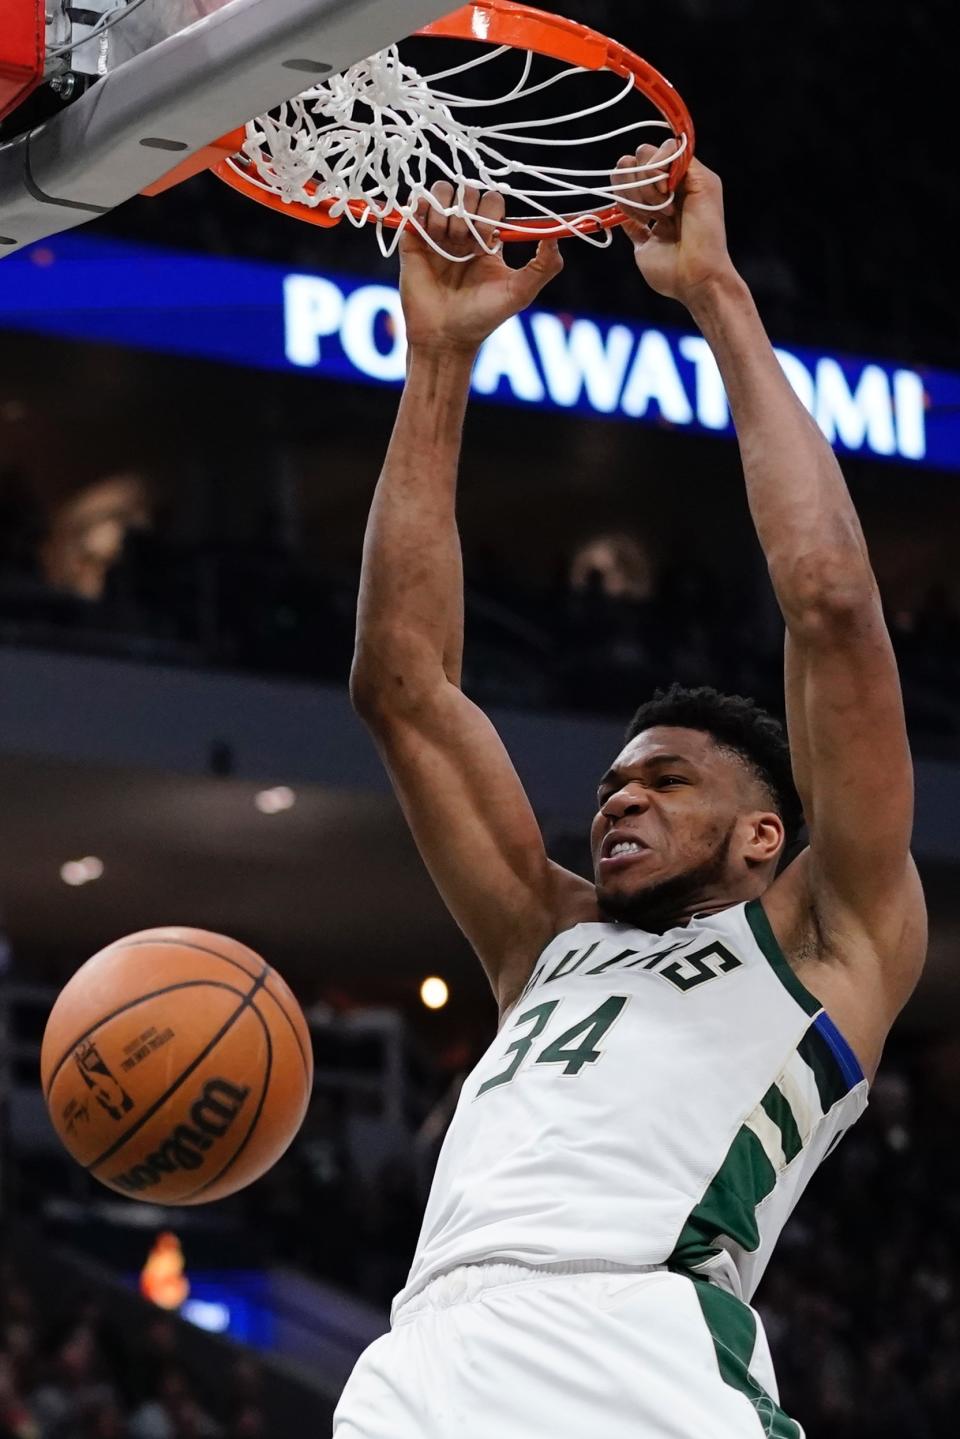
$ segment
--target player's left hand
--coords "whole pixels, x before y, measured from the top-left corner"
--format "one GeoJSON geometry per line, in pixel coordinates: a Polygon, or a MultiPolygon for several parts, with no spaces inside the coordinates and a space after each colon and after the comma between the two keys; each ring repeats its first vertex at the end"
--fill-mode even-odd
{"type": "MultiPolygon", "coordinates": [[[[637,266],[654,291],[691,307],[711,282],[736,276],[727,246],[722,184],[718,176],[695,158],[684,180],[667,209],[651,209],[669,199],[668,161],[676,154],[676,141],[671,139],[658,149],[651,145],[640,146],[635,156],[623,156],[612,179],[620,186],[636,172],[636,167],[665,165],[662,174],[651,183],[638,183],[635,188],[621,193],[620,203],[629,216],[623,230],[634,247],[637,266]]],[[[658,174],[654,168],[644,178],[658,174]]]]}

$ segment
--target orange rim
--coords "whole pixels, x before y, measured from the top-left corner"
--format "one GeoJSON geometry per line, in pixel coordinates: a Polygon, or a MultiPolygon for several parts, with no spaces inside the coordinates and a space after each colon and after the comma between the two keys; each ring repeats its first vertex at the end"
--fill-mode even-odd
{"type": "MultiPolygon", "coordinates": [[[[675,88],[661,73],[635,53],[586,26],[512,0],[475,0],[452,14],[416,32],[419,36],[469,40],[527,50],[589,70],[610,72],[624,79],[632,77],[635,87],[649,99],[677,136],[686,139],[684,150],[670,168],[670,190],[676,190],[686,174],[694,154],[695,132],[691,114],[675,88]]],[[[301,202],[288,202],[261,187],[254,178],[254,163],[236,151],[236,130],[213,147],[221,153],[233,152],[210,168],[214,175],[246,197],[285,216],[326,229],[341,223],[330,214],[337,202],[329,200],[312,207],[301,202]]],[[[615,204],[589,214],[563,217],[573,231],[589,235],[622,225],[628,216],[615,204]]],[[[529,242],[545,231],[556,231],[556,221],[547,218],[527,220],[503,226],[500,233],[504,242],[529,242]]],[[[357,220],[383,224],[396,230],[405,220],[397,210],[382,217],[372,216],[363,200],[352,200],[346,206],[357,220]]]]}

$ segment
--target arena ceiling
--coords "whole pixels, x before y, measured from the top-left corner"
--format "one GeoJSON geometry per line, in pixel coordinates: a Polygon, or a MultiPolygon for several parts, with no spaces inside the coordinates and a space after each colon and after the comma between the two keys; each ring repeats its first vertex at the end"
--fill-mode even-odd
{"type": "Polygon", "coordinates": [[[454,998],[450,1013],[494,1015],[482,973],[430,885],[395,804],[387,797],[299,787],[294,808],[272,816],[260,813],[253,802],[262,785],[231,779],[208,779],[43,760],[0,758],[0,910],[21,979],[60,983],[93,952],[122,935],[157,925],[189,925],[231,935],[253,946],[285,973],[305,1004],[318,999],[409,1005],[416,1013],[420,980],[436,972],[448,979],[454,998]],[[101,858],[105,871],[98,882],[72,888],[60,878],[62,864],[88,856],[101,858]]]}

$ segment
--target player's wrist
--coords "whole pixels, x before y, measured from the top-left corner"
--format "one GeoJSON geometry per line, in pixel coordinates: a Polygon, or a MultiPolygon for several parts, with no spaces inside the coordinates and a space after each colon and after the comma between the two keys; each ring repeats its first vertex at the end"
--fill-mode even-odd
{"type": "Polygon", "coordinates": [[[409,365],[418,364],[453,371],[462,370],[465,366],[472,369],[483,341],[439,335],[430,337],[414,337],[408,339],[409,365]]]}
{"type": "Polygon", "coordinates": [[[477,349],[470,347],[418,343],[410,345],[407,359],[406,394],[415,396],[419,405],[432,413],[450,413],[460,415],[468,402],[477,349]]]}
{"type": "Polygon", "coordinates": [[[731,262],[728,266],[714,272],[689,288],[682,297],[682,301],[693,319],[701,329],[729,307],[753,302],[750,290],[731,262]]]}

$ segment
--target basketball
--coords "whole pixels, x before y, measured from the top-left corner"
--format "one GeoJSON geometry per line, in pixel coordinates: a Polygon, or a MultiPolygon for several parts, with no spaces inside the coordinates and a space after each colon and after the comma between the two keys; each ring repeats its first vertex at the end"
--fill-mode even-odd
{"type": "Polygon", "coordinates": [[[314,1074],[309,1030],[296,999],[279,975],[253,951],[226,937],[188,928],[163,928],[136,933],[103,949],[77,972],[58,996],[45,1030],[40,1061],[43,1092],[53,1126],[72,1157],[100,1182],[124,1196],[162,1205],[195,1205],[222,1199],[255,1182],[279,1159],[297,1134],[306,1113],[314,1074]]]}

